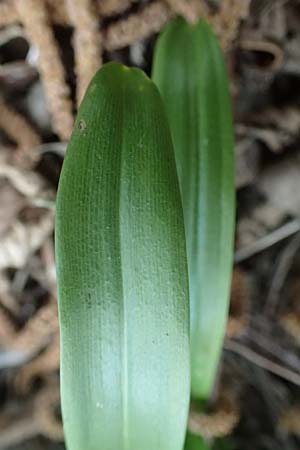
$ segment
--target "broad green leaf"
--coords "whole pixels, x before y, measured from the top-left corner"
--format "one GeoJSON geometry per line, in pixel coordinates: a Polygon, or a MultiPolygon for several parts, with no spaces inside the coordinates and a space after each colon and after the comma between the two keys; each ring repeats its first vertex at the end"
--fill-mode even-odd
{"type": "Polygon", "coordinates": [[[58,190],[56,228],[56,250],[61,338],[61,387],[63,420],[68,450],[182,450],[188,411],[190,385],[188,284],[183,217],[174,156],[169,128],[160,96],[154,84],[139,69],[129,69],[117,63],[112,63],[103,67],[92,80],[80,108],[64,162],[58,190]]]}
{"type": "Polygon", "coordinates": [[[211,447],[207,444],[205,440],[199,436],[193,434],[189,432],[187,432],[184,450],[209,450],[211,447]]]}
{"type": "Polygon", "coordinates": [[[217,40],[209,26],[202,20],[196,25],[187,24],[183,19],[175,19],[166,28],[158,40],[155,51],[153,71],[153,78],[159,88],[165,103],[172,133],[184,212],[189,271],[191,306],[191,354],[192,396],[200,400],[206,400],[211,392],[220,355],[227,316],[233,254],[234,219],[235,212],[232,120],[227,76],[222,54],[217,40]]]}

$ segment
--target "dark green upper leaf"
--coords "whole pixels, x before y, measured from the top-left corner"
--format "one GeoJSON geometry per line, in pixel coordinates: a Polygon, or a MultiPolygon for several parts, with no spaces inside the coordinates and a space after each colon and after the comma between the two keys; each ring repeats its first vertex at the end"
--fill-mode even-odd
{"type": "Polygon", "coordinates": [[[189,25],[182,19],[175,19],[166,28],[160,37],[156,46],[153,70],[153,77],[164,99],[170,124],[175,149],[176,161],[183,204],[188,254],[191,307],[191,352],[192,394],[195,398],[202,399],[209,397],[214,381],[223,339],[227,315],[233,253],[234,219],[235,212],[233,154],[233,134],[228,81],[222,54],[217,40],[209,26],[202,20],[196,25],[189,25]]]}
{"type": "Polygon", "coordinates": [[[189,327],[188,286],[183,218],[171,138],[160,95],[152,82],[139,70],[112,63],[103,67],[92,80],[80,108],[64,162],[58,190],[56,228],[56,252],[61,333],[61,383],[63,419],[67,443],[69,450],[181,450],[183,446],[189,399],[189,327]]]}

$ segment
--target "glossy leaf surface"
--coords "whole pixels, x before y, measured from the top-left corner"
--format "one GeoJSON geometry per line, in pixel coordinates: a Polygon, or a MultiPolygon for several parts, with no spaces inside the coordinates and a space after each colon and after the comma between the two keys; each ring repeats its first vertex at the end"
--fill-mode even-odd
{"type": "Polygon", "coordinates": [[[233,148],[233,134],[228,81],[222,53],[217,40],[209,25],[202,20],[196,25],[187,24],[183,19],[175,19],[165,28],[156,45],[152,75],[164,99],[171,128],[175,152],[184,212],[188,256],[191,305],[191,354],[192,396],[200,400],[206,400],[211,393],[219,360],[227,317],[233,255],[234,218],[235,214],[233,148]]]}
{"type": "Polygon", "coordinates": [[[140,70],[128,68],[116,63],[110,63],[102,68],[92,80],[81,105],[63,165],[58,192],[56,226],[56,252],[61,333],[61,386],[63,419],[68,450],[181,450],[184,443],[190,389],[188,284],[183,217],[174,156],[169,128],[158,89],[140,70]]]}

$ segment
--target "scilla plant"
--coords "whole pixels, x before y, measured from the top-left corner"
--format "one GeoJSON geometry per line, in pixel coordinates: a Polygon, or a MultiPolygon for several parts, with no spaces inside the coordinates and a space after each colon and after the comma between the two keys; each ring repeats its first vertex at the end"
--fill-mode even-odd
{"type": "Polygon", "coordinates": [[[171,136],[162,101],[155,84],[138,69],[130,69],[116,63],[109,63],[100,70],[92,80],[81,105],[67,151],[59,183],[56,219],[56,254],[58,281],[59,315],[61,331],[61,387],[62,409],[66,441],[68,450],[182,450],[188,410],[190,388],[188,283],[183,218],[171,136]]]}
{"type": "MultiPolygon", "coordinates": [[[[193,404],[202,409],[211,396],[216,376],[227,320],[233,257],[235,210],[233,137],[232,119],[228,80],[222,52],[217,39],[209,25],[201,19],[196,25],[191,25],[179,18],[170,23],[159,38],[155,49],[152,76],[158,87],[164,100],[173,138],[177,168],[183,205],[188,258],[191,320],[191,393],[193,404]]],[[[200,445],[200,440],[188,435],[186,442],[186,450],[206,448],[204,442],[200,445]]]]}
{"type": "MultiPolygon", "coordinates": [[[[55,239],[58,282],[59,317],[61,332],[61,391],[64,428],[68,450],[182,450],[184,446],[190,395],[190,366],[192,373],[192,395],[198,399],[208,398],[213,381],[226,319],[233,233],[233,186],[231,124],[227,83],[221,55],[210,30],[203,23],[193,28],[177,20],[162,34],[156,50],[153,77],[161,92],[162,98],[154,83],[142,71],[114,63],[107,64],[93,77],[80,107],[63,166],[58,189],[55,239]],[[191,341],[189,331],[189,288],[190,295],[192,328],[191,341]],[[165,87],[174,84],[175,90],[170,92],[165,87]],[[187,60],[180,60],[188,49],[187,60]]],[[[207,448],[203,439],[187,434],[186,447],[192,449],[207,448]]]]}
{"type": "Polygon", "coordinates": [[[191,351],[192,395],[195,399],[206,400],[210,396],[214,381],[226,325],[233,258],[234,221],[235,213],[233,139],[232,120],[227,75],[221,50],[218,41],[209,25],[202,20],[196,25],[190,25],[182,19],[177,19],[170,23],[159,39],[155,51],[152,77],[159,88],[165,103],[173,139],[184,213],[189,269],[191,316],[191,351]]]}

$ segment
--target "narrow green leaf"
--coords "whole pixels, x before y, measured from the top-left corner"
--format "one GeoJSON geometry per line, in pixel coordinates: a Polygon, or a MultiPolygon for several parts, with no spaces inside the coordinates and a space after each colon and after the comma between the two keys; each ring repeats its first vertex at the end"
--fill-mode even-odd
{"type": "Polygon", "coordinates": [[[213,446],[212,445],[212,450],[235,450],[235,447],[231,442],[229,438],[218,438],[220,439],[216,439],[213,446]]]}
{"type": "Polygon", "coordinates": [[[189,432],[187,432],[184,450],[209,450],[210,448],[210,446],[206,443],[204,439],[189,432]]]}
{"type": "Polygon", "coordinates": [[[184,450],[234,450],[234,448],[228,438],[225,438],[215,439],[212,444],[211,442],[209,443],[204,439],[200,436],[193,434],[188,431],[186,435],[184,450]]]}
{"type": "Polygon", "coordinates": [[[61,387],[64,428],[69,450],[182,450],[188,412],[189,392],[189,335],[188,280],[183,219],[175,162],[170,133],[161,98],[154,84],[139,69],[129,69],[117,63],[112,63],[103,67],[92,80],[80,108],[64,162],[58,190],[56,228],[56,249],[61,337],[61,387]]]}
{"type": "Polygon", "coordinates": [[[175,19],[167,27],[160,37],[155,50],[153,78],[159,88],[164,100],[172,132],[184,212],[189,270],[191,305],[191,352],[192,396],[199,399],[205,399],[210,395],[220,354],[227,316],[231,273],[232,269],[235,201],[234,195],[233,137],[228,81],[222,54],[217,40],[209,26],[202,20],[196,25],[189,25],[182,19],[175,19]]]}

